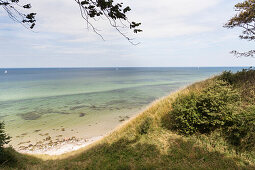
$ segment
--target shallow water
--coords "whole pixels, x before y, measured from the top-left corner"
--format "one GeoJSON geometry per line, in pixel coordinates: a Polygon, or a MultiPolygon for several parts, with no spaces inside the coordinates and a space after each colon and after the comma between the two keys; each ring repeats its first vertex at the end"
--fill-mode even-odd
{"type": "Polygon", "coordinates": [[[235,71],[243,68],[74,68],[56,68],[54,69],[0,69],[0,121],[5,121],[7,132],[12,136],[12,140],[11,144],[16,148],[40,141],[49,135],[52,139],[61,138],[65,138],[74,136],[80,138],[89,138],[102,135],[112,130],[123,121],[127,120],[139,112],[151,102],[176,90],[181,87],[206,78],[219,73],[225,70],[231,70],[235,71]]]}

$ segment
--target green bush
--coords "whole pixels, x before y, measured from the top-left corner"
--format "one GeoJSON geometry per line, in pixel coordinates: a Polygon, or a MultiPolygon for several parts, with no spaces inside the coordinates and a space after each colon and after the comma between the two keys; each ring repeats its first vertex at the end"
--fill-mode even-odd
{"type": "Polygon", "coordinates": [[[229,127],[224,128],[223,132],[226,139],[228,143],[236,148],[238,152],[246,151],[250,151],[255,149],[255,106],[251,106],[253,107],[250,107],[241,113],[234,116],[233,122],[232,126],[227,126],[229,127]]]}
{"type": "Polygon", "coordinates": [[[4,130],[4,122],[0,122],[0,164],[1,164],[9,160],[10,158],[9,159],[9,154],[6,153],[3,147],[4,145],[9,143],[10,141],[10,136],[7,135],[4,130]]]}
{"type": "Polygon", "coordinates": [[[235,72],[237,73],[233,73],[230,71],[225,71],[218,77],[219,79],[227,82],[232,85],[238,85],[248,82],[255,82],[255,70],[252,68],[248,68],[250,69],[244,69],[241,71],[235,72]]]}
{"type": "Polygon", "coordinates": [[[204,133],[209,133],[217,128],[226,126],[229,124],[231,124],[234,111],[240,100],[240,96],[238,92],[225,82],[221,80],[216,80],[213,82],[200,93],[190,93],[186,95],[182,95],[178,97],[173,104],[173,108],[170,114],[172,120],[171,124],[171,128],[184,135],[189,135],[193,134],[197,132],[204,133]]]}
{"type": "Polygon", "coordinates": [[[183,134],[192,134],[196,132],[198,130],[196,126],[194,125],[202,123],[201,122],[201,115],[197,113],[197,105],[198,95],[192,93],[188,95],[179,96],[173,104],[173,111],[169,114],[171,114],[170,117],[171,122],[169,122],[170,124],[170,128],[179,132],[183,134]]]}
{"type": "Polygon", "coordinates": [[[4,145],[9,143],[10,141],[10,136],[8,136],[5,132],[4,127],[4,125],[5,127],[4,122],[0,122],[0,150],[2,150],[4,145]]]}
{"type": "Polygon", "coordinates": [[[227,82],[229,84],[233,86],[234,88],[239,90],[241,94],[243,105],[250,105],[250,104],[255,102],[255,70],[251,68],[249,69],[244,69],[241,71],[236,72],[238,73],[233,73],[230,71],[225,71],[217,78],[227,82]]]}
{"type": "Polygon", "coordinates": [[[234,83],[235,79],[234,74],[230,71],[224,71],[219,77],[219,79],[224,81],[230,84],[231,85],[234,83]]]}
{"type": "Polygon", "coordinates": [[[150,117],[147,117],[141,124],[138,128],[138,133],[141,135],[147,134],[150,128],[152,120],[150,117]]]}

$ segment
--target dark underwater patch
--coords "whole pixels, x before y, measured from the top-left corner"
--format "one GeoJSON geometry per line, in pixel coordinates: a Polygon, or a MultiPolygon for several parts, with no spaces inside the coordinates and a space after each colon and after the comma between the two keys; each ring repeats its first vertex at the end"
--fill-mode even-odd
{"type": "Polygon", "coordinates": [[[22,119],[27,120],[36,120],[40,118],[41,116],[41,115],[35,112],[28,112],[24,114],[22,114],[20,115],[22,119]]]}
{"type": "Polygon", "coordinates": [[[106,105],[110,105],[123,104],[128,103],[128,101],[126,100],[112,100],[108,102],[107,101],[106,105]]]}
{"type": "Polygon", "coordinates": [[[83,117],[87,114],[84,113],[81,113],[80,112],[79,117],[83,117]]]}
{"type": "Polygon", "coordinates": [[[76,106],[70,107],[70,110],[75,110],[87,107],[86,105],[79,105],[81,106],[76,106]]]}

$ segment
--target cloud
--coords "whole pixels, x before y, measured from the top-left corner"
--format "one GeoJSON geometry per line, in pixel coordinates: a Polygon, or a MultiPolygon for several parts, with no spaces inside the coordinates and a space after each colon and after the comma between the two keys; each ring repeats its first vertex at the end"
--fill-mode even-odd
{"type": "Polygon", "coordinates": [[[200,18],[195,18],[194,15],[206,10],[218,4],[221,0],[191,0],[193,1],[187,0],[161,0],[156,2],[153,0],[141,0],[135,2],[131,0],[131,4],[134,8],[132,16],[132,19],[136,19],[142,22],[143,27],[145,32],[143,36],[156,38],[154,37],[172,37],[177,36],[197,33],[199,32],[210,31],[212,28],[207,25],[200,25],[195,22],[200,18]]]}
{"type": "MultiPolygon", "coordinates": [[[[136,35],[129,31],[130,37],[134,37],[136,42],[141,42],[140,46],[133,46],[116,31],[110,27],[107,20],[102,20],[94,23],[106,40],[105,42],[96,34],[91,30],[86,30],[86,22],[81,18],[78,6],[73,0],[44,0],[40,1],[20,0],[25,3],[32,2],[32,7],[31,12],[37,12],[37,24],[35,28],[35,33],[23,28],[18,24],[13,24],[11,20],[6,16],[0,15],[0,58],[2,66],[22,67],[45,66],[133,66],[171,66],[180,65],[179,57],[185,61],[190,61],[193,56],[194,62],[183,63],[183,65],[197,62],[197,65],[207,64],[205,58],[211,58],[215,54],[219,55],[222,52],[227,55],[232,46],[237,47],[239,42],[238,38],[234,39],[230,30],[225,30],[222,26],[233,13],[233,6],[238,0],[231,1],[227,0],[161,0],[157,1],[153,0],[119,0],[130,6],[133,10],[128,14],[131,21],[142,22],[143,33],[136,35]],[[15,58],[20,62],[15,63],[15,58]],[[226,47],[225,53],[223,47],[226,47]],[[202,58],[200,61],[199,56],[202,58]]],[[[213,64],[215,65],[222,60],[215,60],[213,64]]],[[[227,63],[233,64],[230,60],[227,63]]],[[[234,36],[238,35],[234,32],[234,36]]]]}
{"type": "MultiPolygon", "coordinates": [[[[137,1],[129,0],[130,1],[124,0],[124,4],[131,6],[132,10],[130,16],[131,20],[140,21],[142,22],[142,27],[144,31],[141,36],[137,36],[130,34],[129,35],[133,37],[152,38],[172,37],[191,34],[213,30],[212,28],[205,25],[200,25],[193,23],[188,23],[191,17],[195,22],[196,18],[192,18],[193,15],[205,10],[218,4],[220,0],[170,0],[162,0],[155,2],[155,0],[141,0],[137,1]]],[[[51,0],[45,0],[41,1],[35,1],[31,2],[33,7],[31,11],[37,13],[37,24],[35,30],[41,33],[53,33],[67,35],[72,35],[66,41],[86,42],[95,41],[100,41],[100,37],[91,30],[90,31],[86,30],[86,22],[81,18],[79,8],[75,1],[69,0],[63,0],[59,1],[51,0]]],[[[106,39],[111,40],[118,39],[119,34],[110,27],[108,21],[100,19],[100,22],[94,22],[96,27],[101,30],[100,33],[105,36],[106,39]]],[[[20,3],[28,3],[28,0],[24,0],[20,3]]]]}
{"type": "MultiPolygon", "coordinates": [[[[189,34],[211,30],[211,29],[206,26],[189,23],[187,25],[187,18],[191,18],[195,14],[214,6],[218,4],[221,0],[192,0],[194,1],[186,0],[162,0],[155,2],[155,0],[144,0],[134,1],[124,1],[124,3],[131,6],[133,10],[130,16],[132,20],[141,21],[143,25],[144,34],[141,35],[145,37],[151,37],[153,34],[153,38],[165,36],[176,36],[189,34]]],[[[41,32],[53,32],[67,34],[77,36],[79,35],[80,40],[84,38],[91,40],[95,39],[98,40],[98,36],[91,31],[89,33],[86,29],[86,22],[81,18],[78,6],[74,1],[66,0],[57,1],[49,0],[45,0],[41,1],[33,1],[33,10],[37,11],[37,18],[38,20],[36,28],[41,32]]],[[[114,38],[120,35],[108,26],[108,21],[104,20],[100,20],[100,22],[94,23],[96,27],[100,29],[102,33],[107,38],[114,38]]]]}

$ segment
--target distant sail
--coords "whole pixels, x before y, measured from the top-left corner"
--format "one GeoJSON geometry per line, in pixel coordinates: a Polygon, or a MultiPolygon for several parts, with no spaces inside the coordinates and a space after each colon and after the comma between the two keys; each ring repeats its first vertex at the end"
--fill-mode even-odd
{"type": "Polygon", "coordinates": [[[6,74],[9,72],[6,70],[3,72],[6,74]]]}

